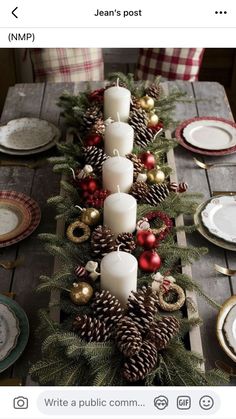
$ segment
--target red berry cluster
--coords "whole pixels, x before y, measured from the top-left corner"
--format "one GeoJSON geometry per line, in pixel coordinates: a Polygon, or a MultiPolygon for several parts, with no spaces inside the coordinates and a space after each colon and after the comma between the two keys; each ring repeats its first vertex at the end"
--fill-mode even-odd
{"type": "Polygon", "coordinates": [[[86,200],[86,204],[90,207],[96,208],[98,209],[103,207],[104,201],[106,198],[110,193],[109,191],[105,190],[97,190],[92,194],[90,194],[86,200]]]}
{"type": "Polygon", "coordinates": [[[88,97],[89,101],[94,102],[101,102],[99,103],[103,102],[104,97],[104,93],[105,89],[103,88],[99,89],[98,89],[90,93],[89,93],[88,97]]]}

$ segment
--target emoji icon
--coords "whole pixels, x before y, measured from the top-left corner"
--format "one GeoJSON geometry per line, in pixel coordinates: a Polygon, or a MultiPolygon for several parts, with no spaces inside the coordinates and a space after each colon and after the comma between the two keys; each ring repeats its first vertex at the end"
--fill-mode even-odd
{"type": "Polygon", "coordinates": [[[201,398],[199,402],[200,407],[204,410],[208,410],[212,409],[212,408],[214,405],[214,401],[212,397],[207,395],[206,395],[202,397],[201,398]]]}
{"type": "Polygon", "coordinates": [[[164,410],[168,405],[169,401],[167,397],[162,395],[159,396],[154,399],[154,406],[159,410],[164,410]]]}

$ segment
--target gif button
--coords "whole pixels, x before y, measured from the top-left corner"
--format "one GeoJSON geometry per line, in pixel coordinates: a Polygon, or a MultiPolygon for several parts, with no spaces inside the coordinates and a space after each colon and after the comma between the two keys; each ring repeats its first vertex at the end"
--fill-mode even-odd
{"type": "Polygon", "coordinates": [[[177,399],[177,408],[180,410],[189,410],[191,407],[191,399],[190,397],[185,395],[186,396],[179,396],[177,399]]]}

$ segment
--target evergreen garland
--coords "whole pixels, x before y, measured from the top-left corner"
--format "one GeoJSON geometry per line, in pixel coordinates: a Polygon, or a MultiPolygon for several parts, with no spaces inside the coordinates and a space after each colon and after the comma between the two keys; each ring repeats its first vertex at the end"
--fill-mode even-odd
{"type": "MultiPolygon", "coordinates": [[[[92,259],[90,241],[76,245],[67,239],[53,234],[46,233],[39,235],[47,251],[60,260],[60,271],[50,276],[42,276],[37,292],[49,292],[60,289],[61,296],[59,309],[66,314],[60,324],[51,320],[48,310],[41,310],[39,314],[40,324],[37,334],[42,342],[42,359],[31,368],[31,375],[43,385],[84,385],[107,386],[128,385],[121,373],[124,357],[118,349],[114,340],[106,342],[87,342],[79,338],[72,326],[75,317],[85,315],[92,316],[93,310],[90,303],[85,306],[75,305],[68,297],[68,291],[78,279],[74,271],[76,265],[85,266],[88,261],[92,259]]],[[[63,197],[57,196],[49,199],[47,203],[56,209],[56,219],[64,218],[66,225],[79,218],[81,211],[76,205],[84,205],[79,190],[73,183],[72,171],[82,169],[84,139],[86,135],[82,117],[91,104],[89,89],[77,97],[66,93],[60,97],[59,102],[65,120],[75,137],[75,142],[68,144],[61,144],[57,146],[63,156],[50,158],[50,162],[54,165],[54,171],[67,175],[67,181],[61,181],[61,186],[65,193],[63,197]]],[[[189,320],[183,317],[182,311],[174,313],[180,323],[180,332],[169,343],[167,347],[159,352],[157,365],[141,383],[145,385],[170,385],[174,386],[207,385],[219,385],[227,382],[228,376],[218,371],[204,372],[201,368],[202,358],[186,349],[183,339],[192,327],[201,323],[197,315],[189,320]]],[[[175,277],[176,283],[186,290],[194,290],[216,308],[220,307],[202,292],[196,281],[181,272],[179,267],[193,262],[206,253],[207,249],[192,247],[179,247],[176,241],[176,232],[182,230],[189,234],[195,230],[195,226],[173,227],[171,233],[159,244],[158,253],[164,261],[159,272],[164,275],[169,272],[175,277]]],[[[191,215],[195,212],[200,194],[178,193],[170,192],[169,196],[155,207],[144,204],[138,205],[138,220],[151,211],[162,211],[173,219],[182,214],[191,215]]],[[[178,100],[184,100],[184,95],[179,92],[172,92],[168,97],[161,94],[155,101],[154,112],[158,114],[165,129],[172,124],[171,112],[178,100]]],[[[158,136],[146,148],[158,158],[158,163],[167,177],[172,170],[166,163],[166,153],[177,144],[174,140],[167,140],[163,134],[158,136]]],[[[141,98],[145,93],[145,83],[136,84],[132,74],[113,73],[110,78],[112,84],[118,77],[121,84],[127,87],[135,98],[141,98]]],[[[138,288],[151,285],[153,280],[150,275],[139,271],[138,280],[138,288]]],[[[138,154],[144,150],[135,145],[133,153],[138,154]]],[[[99,289],[99,280],[93,284],[95,291],[99,289]]],[[[135,249],[133,253],[137,258],[141,250],[135,249]]],[[[156,79],[156,83],[161,93],[160,79],[156,79]]],[[[157,313],[159,321],[163,313],[157,313]]],[[[96,104],[102,109],[101,101],[96,104]]]]}

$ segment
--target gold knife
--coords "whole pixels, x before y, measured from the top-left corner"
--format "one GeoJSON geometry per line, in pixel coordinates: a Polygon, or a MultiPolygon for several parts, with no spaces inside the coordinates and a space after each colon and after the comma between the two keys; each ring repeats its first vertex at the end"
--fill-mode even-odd
{"type": "Polygon", "coordinates": [[[222,195],[223,196],[232,196],[236,195],[236,191],[212,191],[212,196],[222,195]]]}

